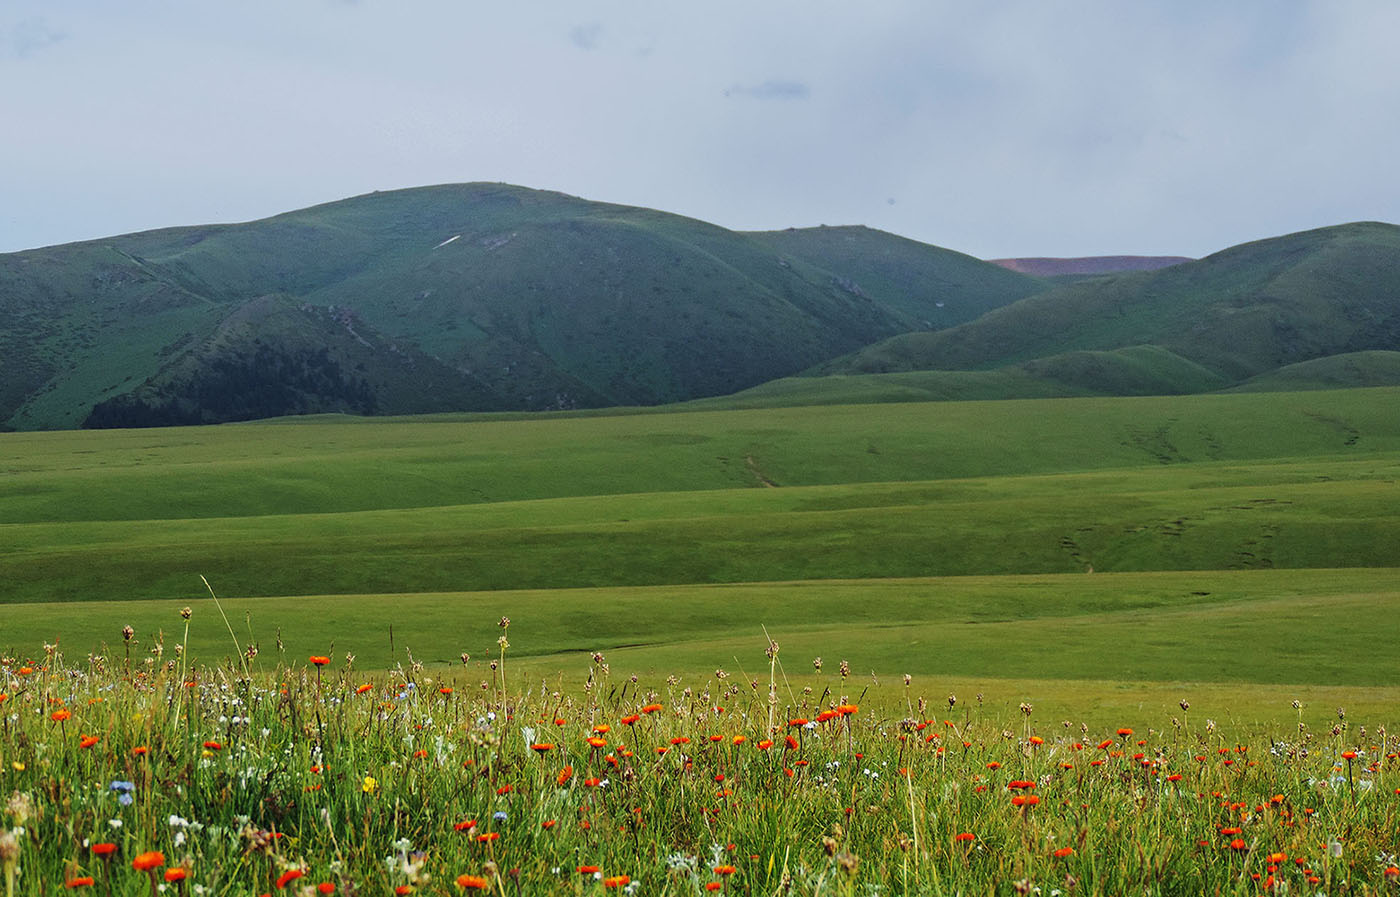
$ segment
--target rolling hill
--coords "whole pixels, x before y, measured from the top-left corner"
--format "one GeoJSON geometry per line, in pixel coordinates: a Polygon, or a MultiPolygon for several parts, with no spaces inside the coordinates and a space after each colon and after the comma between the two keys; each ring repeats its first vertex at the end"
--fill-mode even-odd
{"type": "MultiPolygon", "coordinates": [[[[1126,374],[1123,353],[1157,353],[1156,369],[1176,369],[1154,392],[1191,392],[1237,384],[1288,366],[1336,355],[1400,349],[1400,227],[1364,221],[1240,245],[1197,261],[1148,272],[1099,277],[1061,286],[994,310],[975,321],[934,333],[905,333],[814,368],[813,374],[863,374],[912,370],[985,371],[1028,366],[1059,370],[1079,368],[1070,378],[1090,392],[1131,394],[1118,383],[1126,374]],[[1097,373],[1085,367],[1090,358],[1101,363],[1097,373]]],[[[1359,366],[1336,365],[1326,385],[1362,385],[1390,381],[1370,363],[1359,366]],[[1358,374],[1349,383],[1347,370],[1358,374]]]]}
{"type": "Polygon", "coordinates": [[[680,216],[505,185],[477,183],[375,193],[244,224],[167,229],[0,256],[0,424],[15,429],[209,422],[321,411],[368,413],[560,408],[659,403],[727,393],[798,371],[899,332],[958,324],[1048,286],[976,259],[859,227],[744,235],[680,216]]]}

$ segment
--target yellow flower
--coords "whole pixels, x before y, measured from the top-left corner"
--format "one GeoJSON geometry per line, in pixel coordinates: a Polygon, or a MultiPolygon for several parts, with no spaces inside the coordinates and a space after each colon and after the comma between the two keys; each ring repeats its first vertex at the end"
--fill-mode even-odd
{"type": "Polygon", "coordinates": [[[17,771],[23,771],[26,769],[26,765],[20,761],[12,761],[12,768],[17,771]]]}
{"type": "Polygon", "coordinates": [[[365,776],[362,785],[362,789],[365,794],[372,794],[378,790],[379,784],[377,780],[370,776],[365,776]]]}

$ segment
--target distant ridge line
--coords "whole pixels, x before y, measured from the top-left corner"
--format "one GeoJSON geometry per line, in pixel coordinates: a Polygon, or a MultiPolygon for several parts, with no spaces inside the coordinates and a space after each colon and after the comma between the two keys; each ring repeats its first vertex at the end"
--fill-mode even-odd
{"type": "Polygon", "coordinates": [[[1092,256],[1068,258],[1038,257],[991,259],[991,263],[1016,272],[1033,276],[1090,275],[1155,270],[1195,260],[1188,257],[1166,256],[1092,256]]]}

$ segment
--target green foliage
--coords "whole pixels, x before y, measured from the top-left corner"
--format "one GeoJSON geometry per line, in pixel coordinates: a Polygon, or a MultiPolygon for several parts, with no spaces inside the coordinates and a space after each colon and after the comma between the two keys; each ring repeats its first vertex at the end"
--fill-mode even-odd
{"type": "Polygon", "coordinates": [[[1301,892],[1345,881],[1349,891],[1384,894],[1400,874],[1389,854],[1395,821],[1395,736],[1354,714],[1315,725],[1311,708],[1259,733],[1219,725],[1192,701],[1167,722],[1141,712],[1104,722],[1060,718],[1029,702],[1006,712],[969,693],[926,702],[921,685],[866,686],[833,659],[810,676],[811,690],[795,690],[782,665],[791,648],[770,642],[762,683],[721,670],[655,686],[621,677],[601,653],[582,662],[587,684],[538,683],[523,675],[508,640],[455,675],[406,664],[370,673],[360,660],[320,654],[218,668],[191,658],[188,636],[212,623],[200,610],[184,622],[182,640],[137,635],[103,656],[72,662],[53,644],[38,662],[3,661],[5,723],[0,735],[7,795],[0,826],[7,890],[25,897],[68,887],[131,897],[152,892],[349,893],[653,893],[683,895],[715,892],[962,894],[1066,884],[1089,893],[1212,893],[1253,896],[1272,879],[1301,892]]]}

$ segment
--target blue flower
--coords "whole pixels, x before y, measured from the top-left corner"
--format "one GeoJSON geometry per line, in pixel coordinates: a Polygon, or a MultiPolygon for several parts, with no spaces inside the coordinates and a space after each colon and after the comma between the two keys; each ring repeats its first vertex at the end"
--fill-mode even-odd
{"type": "Polygon", "coordinates": [[[119,780],[113,780],[109,785],[109,790],[118,793],[118,800],[121,805],[128,806],[134,802],[133,792],[135,788],[134,782],[119,780]]]}
{"type": "Polygon", "coordinates": [[[504,811],[498,811],[493,814],[493,819],[497,822],[505,822],[508,818],[508,814],[504,811]]]}

